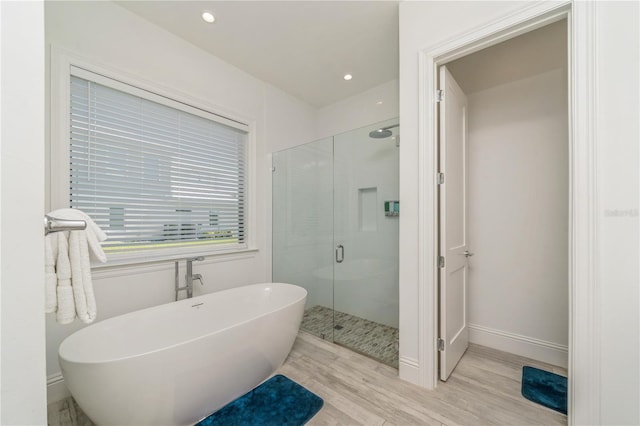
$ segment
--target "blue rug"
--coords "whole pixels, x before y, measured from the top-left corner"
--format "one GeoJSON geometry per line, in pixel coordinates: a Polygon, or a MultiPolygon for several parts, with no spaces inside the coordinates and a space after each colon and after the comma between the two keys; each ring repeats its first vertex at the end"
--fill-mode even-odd
{"type": "Polygon", "coordinates": [[[522,380],[522,395],[527,399],[544,406],[567,415],[567,378],[559,375],[532,367],[524,366],[522,380]]]}
{"type": "Polygon", "coordinates": [[[323,400],[300,385],[282,375],[276,375],[263,383],[258,387],[228,404],[195,425],[198,426],[238,426],[242,425],[251,426],[255,425],[268,426],[293,426],[303,425],[311,419],[323,406],[323,400]]]}

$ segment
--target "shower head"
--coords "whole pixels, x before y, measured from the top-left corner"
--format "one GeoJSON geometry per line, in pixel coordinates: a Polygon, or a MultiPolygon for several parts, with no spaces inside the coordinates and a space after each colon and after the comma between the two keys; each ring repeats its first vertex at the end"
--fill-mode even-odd
{"type": "Polygon", "coordinates": [[[380,128],[382,129],[377,129],[372,131],[369,133],[369,137],[378,139],[385,138],[386,138],[392,135],[392,131],[391,131],[387,129],[380,128]]]}
{"type": "Polygon", "coordinates": [[[399,127],[399,124],[389,126],[385,127],[374,130],[369,133],[369,137],[373,138],[378,139],[386,138],[392,136],[393,132],[390,129],[397,127],[399,127]]]}

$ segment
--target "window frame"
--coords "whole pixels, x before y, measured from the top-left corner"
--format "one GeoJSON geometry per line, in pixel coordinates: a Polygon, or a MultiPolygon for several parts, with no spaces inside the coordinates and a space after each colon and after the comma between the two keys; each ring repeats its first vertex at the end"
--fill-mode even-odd
{"type": "Polygon", "coordinates": [[[245,219],[246,227],[244,243],[233,247],[218,244],[162,248],[152,248],[109,253],[107,264],[92,264],[93,267],[121,265],[181,259],[195,255],[234,255],[256,252],[256,192],[255,188],[256,164],[256,144],[255,119],[239,114],[183,92],[89,60],[52,45],[51,49],[50,102],[50,146],[48,166],[49,174],[47,191],[49,198],[47,203],[51,210],[69,207],[70,149],[70,88],[71,74],[87,79],[88,73],[96,74],[99,79],[93,80],[102,85],[106,81],[110,87],[120,90],[119,85],[128,93],[137,92],[136,96],[176,108],[176,103],[180,105],[178,109],[210,119],[215,116],[214,121],[247,131],[246,164],[246,186],[245,197],[247,205],[245,219]]]}

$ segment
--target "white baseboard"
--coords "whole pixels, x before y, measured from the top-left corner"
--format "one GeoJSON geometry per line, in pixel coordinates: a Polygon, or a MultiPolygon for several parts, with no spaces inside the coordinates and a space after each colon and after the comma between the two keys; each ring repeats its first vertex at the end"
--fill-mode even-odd
{"type": "Polygon", "coordinates": [[[475,324],[468,324],[470,342],[511,353],[565,368],[568,366],[568,347],[566,346],[517,334],[489,328],[475,324]]]}
{"type": "Polygon", "coordinates": [[[399,378],[406,381],[419,386],[423,386],[420,379],[421,375],[419,361],[412,358],[405,357],[399,356],[399,378]]]}
{"type": "Polygon", "coordinates": [[[47,377],[47,404],[60,401],[70,396],[70,393],[67,388],[64,382],[64,379],[61,373],[57,373],[47,377]]]}

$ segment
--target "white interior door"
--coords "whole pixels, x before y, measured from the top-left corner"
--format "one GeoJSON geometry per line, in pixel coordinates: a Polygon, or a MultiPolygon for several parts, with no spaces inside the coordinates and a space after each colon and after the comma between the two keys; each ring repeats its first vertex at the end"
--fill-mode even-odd
{"type": "Polygon", "coordinates": [[[440,260],[440,340],[440,379],[446,381],[468,347],[467,308],[468,263],[467,220],[467,102],[466,96],[446,67],[442,66],[440,70],[440,89],[444,91],[442,99],[439,104],[440,136],[439,141],[439,154],[440,172],[444,174],[444,182],[439,185],[440,231],[440,255],[445,258],[440,260]]]}

